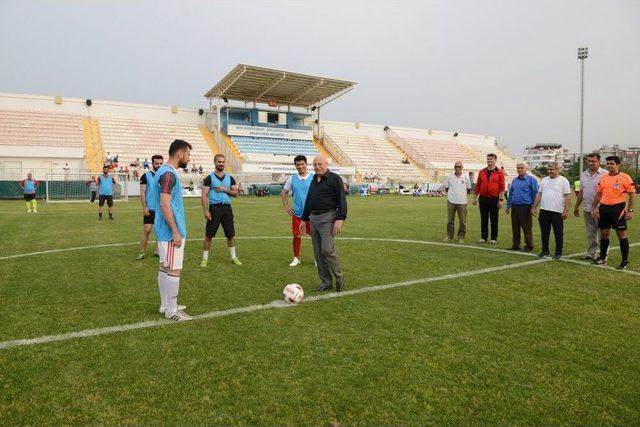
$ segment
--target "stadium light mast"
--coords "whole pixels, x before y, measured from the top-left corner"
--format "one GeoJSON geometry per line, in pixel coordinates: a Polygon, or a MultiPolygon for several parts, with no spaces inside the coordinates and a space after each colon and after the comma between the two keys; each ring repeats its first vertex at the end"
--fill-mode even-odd
{"type": "Polygon", "coordinates": [[[583,150],[584,116],[584,66],[585,60],[588,56],[588,47],[578,47],[578,58],[580,61],[580,70],[581,68],[580,77],[580,148],[579,169],[579,173],[582,173],[583,169],[583,158],[584,154],[583,150]]]}

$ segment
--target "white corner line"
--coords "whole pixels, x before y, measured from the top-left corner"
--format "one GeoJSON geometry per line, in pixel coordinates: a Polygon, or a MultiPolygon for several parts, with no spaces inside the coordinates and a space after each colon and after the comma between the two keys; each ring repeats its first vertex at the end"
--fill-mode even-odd
{"type": "MultiPolygon", "coordinates": [[[[463,272],[394,283],[367,287],[341,292],[336,292],[306,297],[301,304],[305,304],[329,299],[408,286],[477,275],[533,265],[550,261],[549,259],[537,259],[535,260],[527,261],[463,272]]],[[[12,340],[0,342],[0,350],[16,347],[35,345],[103,335],[112,334],[141,329],[160,327],[177,323],[166,319],[162,319],[91,329],[55,335],[42,336],[34,338],[12,340]]],[[[274,301],[266,304],[246,306],[210,312],[193,316],[194,320],[216,318],[274,308],[295,307],[295,305],[284,304],[279,301],[274,301]]]]}

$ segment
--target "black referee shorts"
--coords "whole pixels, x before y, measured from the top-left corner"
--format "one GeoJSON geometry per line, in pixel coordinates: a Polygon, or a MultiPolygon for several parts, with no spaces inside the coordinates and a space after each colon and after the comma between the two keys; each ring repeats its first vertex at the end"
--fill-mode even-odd
{"type": "Polygon", "coordinates": [[[214,238],[221,224],[226,238],[231,238],[235,236],[235,233],[232,208],[230,204],[217,204],[209,206],[209,211],[211,215],[211,220],[207,220],[205,232],[207,237],[214,238]]]}
{"type": "Polygon", "coordinates": [[[607,205],[601,204],[599,208],[599,213],[598,228],[601,229],[627,230],[627,225],[625,217],[626,213],[626,202],[613,205],[607,205]]]}

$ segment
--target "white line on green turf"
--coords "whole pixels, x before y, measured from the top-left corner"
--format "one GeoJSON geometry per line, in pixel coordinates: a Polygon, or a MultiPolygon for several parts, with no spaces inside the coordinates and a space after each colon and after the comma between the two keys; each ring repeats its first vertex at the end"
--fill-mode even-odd
{"type": "MultiPolygon", "coordinates": [[[[419,240],[403,239],[381,238],[351,237],[337,237],[336,240],[369,241],[418,244],[451,247],[456,248],[481,250],[527,256],[535,256],[534,254],[508,250],[485,246],[466,245],[451,243],[435,242],[419,240]]],[[[0,257],[0,260],[12,259],[47,254],[92,249],[138,245],[140,242],[123,242],[121,243],[114,243],[75,247],[55,249],[26,253],[17,254],[0,257]]],[[[244,237],[236,237],[236,239],[247,240],[291,239],[291,236],[248,236],[244,237]]],[[[186,241],[202,241],[202,239],[191,238],[186,241]]],[[[150,240],[149,243],[155,243],[155,241],[150,240]]],[[[215,240],[221,240],[224,238],[218,238],[215,240]]]]}
{"type": "MultiPolygon", "coordinates": [[[[597,268],[604,269],[612,271],[617,272],[640,276],[640,272],[635,271],[626,269],[624,270],[619,270],[613,267],[604,265],[600,265],[588,264],[583,261],[576,260],[572,259],[562,258],[561,261],[573,263],[585,266],[597,268]]],[[[582,255],[581,253],[577,256],[582,255]]]]}
{"type": "MultiPolygon", "coordinates": [[[[428,245],[450,247],[464,249],[480,250],[524,256],[535,257],[535,254],[496,248],[489,246],[471,245],[450,243],[405,239],[379,238],[355,237],[337,237],[336,240],[369,241],[373,241],[397,243],[421,244],[428,245]]],[[[124,242],[120,243],[102,244],[96,245],[75,247],[55,249],[4,256],[0,257],[0,260],[6,260],[46,254],[101,248],[117,247],[137,245],[140,242],[124,242]]],[[[243,237],[236,237],[236,239],[249,240],[291,239],[291,236],[247,236],[243,237]]],[[[585,253],[575,253],[567,257],[575,257],[587,254],[585,253]]],[[[200,241],[203,239],[187,239],[187,241],[200,241]]],[[[640,243],[632,243],[630,247],[638,246],[640,243]]],[[[611,246],[610,250],[618,249],[618,246],[611,246]]],[[[223,240],[223,238],[218,238],[214,240],[223,240]]],[[[156,242],[150,239],[151,244],[156,242]]]]}
{"type": "MultiPolygon", "coordinates": [[[[303,300],[303,304],[334,298],[349,296],[362,293],[372,292],[408,286],[477,275],[533,265],[550,261],[548,258],[528,261],[470,271],[389,284],[355,289],[338,293],[331,293],[308,297],[303,300]]],[[[163,319],[154,321],[148,321],[86,330],[56,335],[43,336],[35,338],[13,340],[0,342],[0,350],[15,347],[35,345],[103,335],[176,324],[172,321],[163,319]]],[[[241,307],[205,313],[193,316],[194,320],[216,318],[274,308],[295,307],[291,305],[284,304],[279,301],[274,301],[266,304],[241,307]]]]}

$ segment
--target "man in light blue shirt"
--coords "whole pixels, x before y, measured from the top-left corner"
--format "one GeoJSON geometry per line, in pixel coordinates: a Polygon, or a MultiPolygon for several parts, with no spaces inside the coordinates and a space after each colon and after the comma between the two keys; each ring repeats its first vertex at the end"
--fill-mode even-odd
{"type": "Polygon", "coordinates": [[[201,201],[206,221],[205,232],[205,237],[203,243],[203,255],[200,267],[207,268],[209,252],[212,240],[215,236],[221,224],[226,238],[232,263],[241,267],[242,264],[237,256],[235,242],[235,230],[233,214],[231,206],[231,198],[237,197],[239,193],[239,188],[234,178],[230,174],[225,173],[226,161],[224,154],[216,154],[214,157],[215,171],[205,178],[202,188],[201,201]]]}
{"type": "Polygon", "coordinates": [[[157,237],[160,260],[160,267],[158,275],[158,283],[161,301],[159,312],[164,314],[167,319],[181,322],[193,319],[183,312],[185,306],[177,305],[181,273],[183,268],[184,250],[187,232],[182,194],[182,187],[177,170],[185,168],[190,160],[191,143],[181,140],[174,140],[169,149],[169,160],[158,169],[154,178],[155,183],[158,187],[158,192],[154,197],[154,202],[157,207],[154,224],[154,230],[157,237]]]}
{"type": "Polygon", "coordinates": [[[521,250],[521,230],[524,235],[525,241],[524,252],[532,252],[534,243],[532,229],[532,218],[531,209],[538,191],[538,183],[535,178],[527,174],[527,165],[521,162],[516,165],[518,175],[512,182],[509,190],[505,212],[511,214],[512,232],[512,245],[511,250],[521,250]]]}
{"type": "MultiPolygon", "coordinates": [[[[136,260],[142,260],[145,256],[148,239],[153,227],[155,220],[155,212],[158,207],[157,203],[159,199],[159,188],[155,180],[155,174],[160,168],[164,161],[163,156],[157,154],[152,156],[152,169],[144,173],[140,179],[140,200],[142,205],[143,217],[143,228],[140,243],[140,250],[136,260]]],[[[154,256],[159,255],[156,249],[154,256]]]]}
{"type": "Polygon", "coordinates": [[[310,235],[311,231],[310,221],[305,221],[303,227],[301,218],[310,186],[313,179],[314,173],[308,171],[306,155],[299,155],[294,158],[294,164],[298,173],[290,176],[286,181],[280,195],[283,206],[286,213],[291,216],[292,222],[293,244],[293,249],[294,257],[289,266],[293,267],[300,264],[300,258],[302,238],[302,226],[307,235],[310,235]],[[288,196],[289,191],[293,193],[293,208],[289,205],[288,196]]]}

